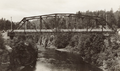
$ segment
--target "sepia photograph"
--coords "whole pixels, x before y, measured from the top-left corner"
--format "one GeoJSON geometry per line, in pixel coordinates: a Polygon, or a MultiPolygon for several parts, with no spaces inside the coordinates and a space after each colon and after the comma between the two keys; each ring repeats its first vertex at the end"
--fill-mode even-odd
{"type": "Polygon", "coordinates": [[[0,71],[120,71],[120,0],[66,0],[0,0],[0,71]]]}

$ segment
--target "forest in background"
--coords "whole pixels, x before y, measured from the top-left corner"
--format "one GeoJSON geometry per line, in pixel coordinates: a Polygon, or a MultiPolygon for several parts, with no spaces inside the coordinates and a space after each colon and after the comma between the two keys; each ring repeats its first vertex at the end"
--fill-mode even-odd
{"type": "Polygon", "coordinates": [[[12,25],[13,30],[15,27],[15,23],[10,21],[11,20],[7,20],[3,18],[1,18],[0,21],[0,30],[10,30],[11,28],[11,23],[12,25]]]}

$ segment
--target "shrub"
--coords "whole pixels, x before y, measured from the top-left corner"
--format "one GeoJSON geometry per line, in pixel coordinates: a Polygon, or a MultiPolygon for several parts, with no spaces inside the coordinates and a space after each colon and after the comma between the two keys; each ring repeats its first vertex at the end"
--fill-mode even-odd
{"type": "Polygon", "coordinates": [[[104,39],[105,39],[103,34],[99,34],[93,33],[91,34],[84,34],[80,36],[79,45],[78,45],[80,52],[80,54],[86,59],[84,60],[89,60],[91,63],[94,59],[94,62],[95,64],[98,58],[98,54],[102,51],[103,51],[104,47],[104,39]]]}
{"type": "Polygon", "coordinates": [[[78,45],[78,37],[79,39],[78,35],[73,35],[71,38],[70,42],[69,43],[70,46],[74,47],[78,45]]]}
{"type": "Polygon", "coordinates": [[[11,69],[9,70],[14,71],[15,68],[19,67],[19,65],[26,66],[32,66],[34,69],[34,67],[36,63],[38,53],[37,48],[36,46],[35,48],[35,44],[30,41],[26,39],[27,40],[23,40],[23,38],[26,38],[22,36],[17,38],[19,39],[18,40],[20,41],[17,41],[14,45],[14,47],[11,53],[10,54],[10,64],[8,69],[11,69]],[[19,38],[20,38],[21,38],[20,40],[19,38]]]}
{"type": "Polygon", "coordinates": [[[4,49],[4,41],[2,37],[2,34],[0,32],[0,49],[4,49]]]}
{"type": "Polygon", "coordinates": [[[68,45],[70,40],[72,36],[72,34],[70,33],[61,33],[58,35],[56,35],[55,44],[54,45],[58,48],[64,48],[68,45]]]}

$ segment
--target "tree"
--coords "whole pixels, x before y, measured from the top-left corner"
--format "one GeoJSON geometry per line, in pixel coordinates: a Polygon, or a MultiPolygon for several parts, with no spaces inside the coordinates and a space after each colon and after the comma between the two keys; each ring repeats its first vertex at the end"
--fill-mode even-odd
{"type": "Polygon", "coordinates": [[[2,37],[2,34],[0,32],[0,49],[4,49],[4,41],[2,37]]]}
{"type": "Polygon", "coordinates": [[[64,48],[68,45],[70,40],[72,36],[72,34],[70,33],[60,33],[60,34],[56,36],[55,42],[55,46],[58,48],[64,48]]]}
{"type": "Polygon", "coordinates": [[[12,22],[8,20],[2,18],[1,20],[0,18],[0,30],[7,30],[11,29],[11,25],[12,23],[12,28],[15,29],[15,24],[12,22]]]}
{"type": "Polygon", "coordinates": [[[117,25],[119,29],[120,27],[120,17],[119,15],[117,25]]]}
{"type": "Polygon", "coordinates": [[[114,15],[113,11],[111,10],[112,11],[108,11],[107,14],[107,22],[109,22],[109,25],[113,28],[117,28],[115,27],[117,24],[117,22],[114,15]]]}

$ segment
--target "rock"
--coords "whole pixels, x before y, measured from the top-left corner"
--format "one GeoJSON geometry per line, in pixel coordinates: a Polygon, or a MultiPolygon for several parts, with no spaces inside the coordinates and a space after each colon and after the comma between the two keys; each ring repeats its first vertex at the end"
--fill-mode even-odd
{"type": "Polygon", "coordinates": [[[11,38],[7,35],[8,33],[9,32],[4,32],[3,31],[2,36],[4,40],[10,39],[11,38]]]}
{"type": "Polygon", "coordinates": [[[3,52],[2,48],[1,50],[0,48],[0,54],[4,53],[3,52]]]}
{"type": "Polygon", "coordinates": [[[65,52],[69,52],[65,49],[55,49],[58,51],[65,52]]]}
{"type": "Polygon", "coordinates": [[[38,60],[43,63],[46,63],[47,59],[43,58],[39,58],[38,60]]]}
{"type": "Polygon", "coordinates": [[[10,46],[6,45],[5,46],[5,47],[8,52],[12,52],[12,48],[10,46]]]}

